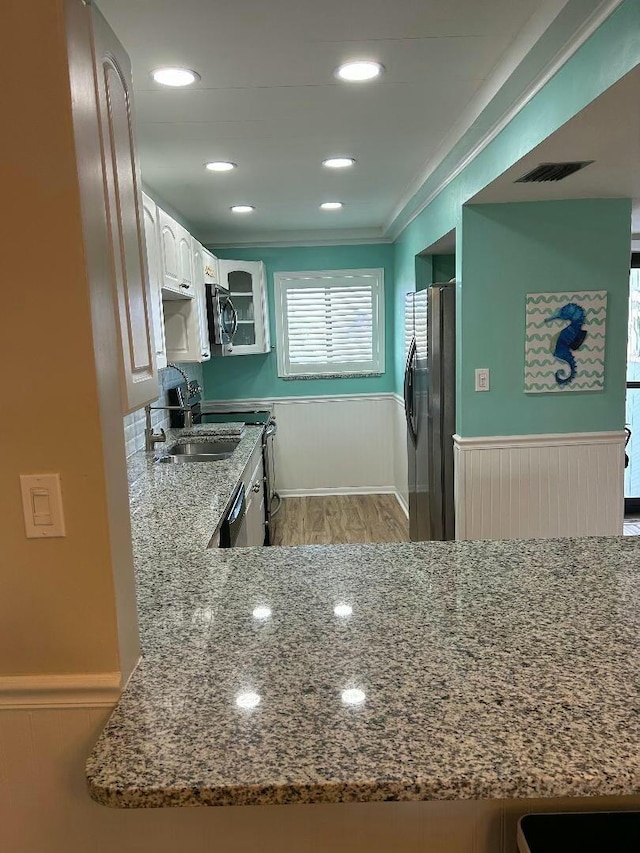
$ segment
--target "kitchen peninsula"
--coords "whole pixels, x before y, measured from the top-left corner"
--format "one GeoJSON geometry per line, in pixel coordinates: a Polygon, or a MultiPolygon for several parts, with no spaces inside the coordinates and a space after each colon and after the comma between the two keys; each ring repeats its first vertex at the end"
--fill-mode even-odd
{"type": "Polygon", "coordinates": [[[640,606],[640,539],[616,538],[234,549],[207,549],[209,540],[259,435],[249,430],[228,462],[173,466],[156,464],[142,452],[130,459],[130,485],[143,657],[87,763],[90,794],[103,805],[125,808],[169,806],[442,799],[626,796],[640,793],[640,737],[638,685],[640,606]]]}

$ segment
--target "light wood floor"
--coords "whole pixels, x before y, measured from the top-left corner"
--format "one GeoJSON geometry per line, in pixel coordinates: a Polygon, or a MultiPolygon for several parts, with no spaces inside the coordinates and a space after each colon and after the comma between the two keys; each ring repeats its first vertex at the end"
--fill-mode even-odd
{"type": "Polygon", "coordinates": [[[273,544],[286,546],[314,544],[376,543],[387,542],[408,541],[408,521],[394,495],[363,495],[359,496],[341,496],[290,498],[283,499],[283,506],[274,519],[275,532],[273,544]]]}
{"type": "Polygon", "coordinates": [[[636,516],[625,517],[624,524],[624,535],[631,535],[633,536],[640,535],[640,517],[636,516]]]}

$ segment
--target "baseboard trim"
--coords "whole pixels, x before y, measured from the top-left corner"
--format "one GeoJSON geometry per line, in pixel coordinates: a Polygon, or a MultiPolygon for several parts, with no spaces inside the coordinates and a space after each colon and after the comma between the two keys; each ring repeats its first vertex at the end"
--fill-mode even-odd
{"type": "Polygon", "coordinates": [[[107,672],[102,673],[47,675],[8,676],[0,677],[0,709],[29,709],[43,707],[111,707],[117,703],[122,691],[121,672],[107,672]]]}
{"type": "Polygon", "coordinates": [[[589,432],[554,434],[538,434],[503,436],[462,437],[457,434],[453,436],[455,446],[462,451],[489,449],[504,449],[513,447],[532,448],[547,446],[566,446],[604,444],[624,444],[625,438],[625,431],[610,431],[606,432],[589,432]]]}
{"type": "Polygon", "coordinates": [[[343,496],[358,495],[392,494],[397,496],[397,492],[395,486],[391,485],[383,486],[364,486],[342,487],[330,488],[332,487],[322,487],[314,489],[277,490],[283,499],[289,498],[308,497],[343,496]]]}
{"type": "Polygon", "coordinates": [[[408,504],[405,500],[404,497],[399,491],[395,490],[395,496],[402,510],[408,519],[409,517],[409,508],[408,504]]]}

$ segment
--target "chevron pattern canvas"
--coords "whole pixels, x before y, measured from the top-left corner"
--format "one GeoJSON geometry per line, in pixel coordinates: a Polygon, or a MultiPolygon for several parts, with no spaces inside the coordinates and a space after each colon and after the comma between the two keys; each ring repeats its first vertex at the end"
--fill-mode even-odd
{"type": "Polygon", "coordinates": [[[526,393],[558,393],[582,391],[600,391],[604,389],[605,373],[606,318],[607,291],[569,291],[563,292],[526,294],[525,366],[524,389],[526,393]]]}

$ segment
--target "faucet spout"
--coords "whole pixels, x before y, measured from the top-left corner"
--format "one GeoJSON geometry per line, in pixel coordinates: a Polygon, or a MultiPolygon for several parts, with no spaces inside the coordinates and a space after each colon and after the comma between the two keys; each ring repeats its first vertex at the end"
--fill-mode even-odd
{"type": "Polygon", "coordinates": [[[184,412],[184,428],[191,428],[193,425],[193,414],[192,409],[188,406],[152,406],[149,404],[145,406],[145,419],[146,423],[145,434],[145,451],[149,452],[154,450],[155,443],[160,443],[166,440],[165,430],[161,428],[160,433],[155,433],[151,423],[151,412],[160,410],[163,411],[179,411],[184,412]]]}
{"type": "Polygon", "coordinates": [[[179,372],[187,386],[188,393],[191,394],[199,393],[201,390],[198,380],[190,380],[184,370],[180,366],[175,363],[168,363],[167,368],[172,367],[178,372],[179,372]]]}

